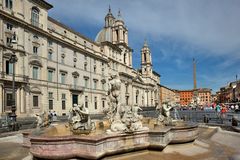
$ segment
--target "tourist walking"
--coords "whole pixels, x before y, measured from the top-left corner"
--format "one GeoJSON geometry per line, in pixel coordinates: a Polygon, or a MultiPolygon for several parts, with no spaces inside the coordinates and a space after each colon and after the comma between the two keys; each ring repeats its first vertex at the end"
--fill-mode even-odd
{"type": "Polygon", "coordinates": [[[217,115],[218,119],[219,117],[220,119],[221,107],[218,103],[215,108],[217,115]]]}
{"type": "Polygon", "coordinates": [[[223,124],[223,120],[226,118],[227,108],[224,104],[222,104],[221,113],[221,120],[223,124]]]}

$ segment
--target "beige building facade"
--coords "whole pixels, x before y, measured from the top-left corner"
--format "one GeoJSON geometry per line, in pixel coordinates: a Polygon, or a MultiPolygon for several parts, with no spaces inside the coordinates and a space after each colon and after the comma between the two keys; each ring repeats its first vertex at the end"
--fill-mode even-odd
{"type": "Polygon", "coordinates": [[[160,86],[160,100],[161,104],[163,103],[170,102],[171,104],[178,105],[180,104],[180,95],[178,91],[173,89],[171,89],[165,86],[161,85],[160,86]]]}
{"type": "Polygon", "coordinates": [[[198,105],[205,106],[211,106],[212,100],[211,89],[207,88],[200,88],[196,91],[198,92],[198,96],[200,99],[200,104],[198,105]]]}
{"type": "Polygon", "coordinates": [[[12,88],[12,75],[14,65],[9,61],[13,53],[17,56],[18,60],[15,64],[16,84],[15,82],[17,117],[28,116],[45,111],[54,110],[59,115],[67,115],[69,110],[74,103],[83,104],[88,108],[91,114],[99,114],[103,113],[104,108],[108,107],[108,82],[111,75],[119,74],[122,83],[121,92],[121,103],[128,106],[137,105],[146,107],[158,105],[160,101],[159,94],[160,75],[153,71],[152,66],[151,52],[146,41],[145,41],[140,54],[142,58],[141,64],[141,68],[137,70],[132,67],[132,50],[128,43],[128,31],[121,16],[120,11],[116,19],[112,14],[110,8],[105,18],[105,25],[96,37],[95,41],[88,38],[73,30],[48,16],[48,10],[52,8],[52,5],[43,0],[0,0],[0,74],[0,115],[11,112],[12,88]]]}

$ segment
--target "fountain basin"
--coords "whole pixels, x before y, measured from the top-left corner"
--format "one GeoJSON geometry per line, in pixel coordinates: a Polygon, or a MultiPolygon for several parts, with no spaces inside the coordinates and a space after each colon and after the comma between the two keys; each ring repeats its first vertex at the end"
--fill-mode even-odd
{"type": "MultiPolygon", "coordinates": [[[[103,132],[94,133],[89,135],[73,135],[66,133],[65,135],[51,134],[42,134],[38,135],[24,134],[26,146],[30,147],[30,151],[35,158],[54,159],[82,158],[89,159],[98,159],[103,157],[107,155],[112,155],[120,153],[125,153],[138,150],[147,149],[161,150],[165,148],[168,144],[175,143],[184,143],[188,142],[193,141],[197,138],[198,132],[198,125],[194,124],[190,124],[183,126],[177,126],[157,127],[148,131],[142,131],[131,133],[121,133],[107,134],[103,132]]],[[[53,127],[48,130],[50,131],[54,129],[57,134],[56,128],[53,127]]]]}

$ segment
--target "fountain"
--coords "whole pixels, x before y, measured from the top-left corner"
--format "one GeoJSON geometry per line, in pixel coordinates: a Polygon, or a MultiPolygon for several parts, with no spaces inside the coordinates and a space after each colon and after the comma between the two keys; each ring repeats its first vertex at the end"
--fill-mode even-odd
{"type": "Polygon", "coordinates": [[[91,120],[87,109],[82,105],[75,105],[70,111],[68,122],[68,124],[60,123],[57,125],[40,125],[43,121],[38,125],[39,132],[23,133],[25,146],[30,147],[30,151],[34,158],[47,159],[64,159],[73,158],[96,159],[109,155],[111,155],[133,151],[147,149],[161,150],[171,143],[183,143],[193,141],[197,138],[198,132],[198,126],[194,124],[174,125],[174,124],[169,112],[172,107],[167,104],[163,105],[163,110],[157,119],[152,118],[152,119],[143,118],[137,111],[142,109],[137,106],[122,106],[121,103],[120,96],[121,82],[118,75],[114,75],[110,77],[109,84],[109,90],[108,94],[109,100],[108,104],[109,107],[105,111],[108,120],[96,121],[91,120]]]}

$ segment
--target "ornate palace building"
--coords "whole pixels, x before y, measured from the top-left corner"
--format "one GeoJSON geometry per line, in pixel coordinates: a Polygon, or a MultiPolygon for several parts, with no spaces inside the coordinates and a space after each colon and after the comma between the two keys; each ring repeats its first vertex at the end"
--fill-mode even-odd
{"type": "Polygon", "coordinates": [[[108,98],[107,94],[109,77],[115,74],[119,74],[122,83],[121,90],[121,103],[124,105],[155,106],[159,104],[159,93],[160,75],[153,71],[152,64],[151,53],[147,43],[145,42],[142,48],[141,53],[142,58],[141,65],[141,69],[135,70],[132,65],[132,50],[128,43],[128,31],[122,18],[120,12],[116,18],[112,14],[110,8],[105,18],[105,25],[96,37],[94,41],[71,29],[63,24],[48,16],[48,10],[52,8],[52,5],[43,0],[0,0],[0,95],[0,115],[11,112],[13,86],[12,88],[13,68],[15,68],[15,72],[16,112],[19,117],[29,116],[33,114],[51,110],[56,111],[58,115],[66,115],[74,103],[83,103],[89,110],[93,114],[103,113],[104,108],[108,106],[108,98]],[[11,60],[12,55],[16,55],[17,61],[14,66],[11,60]]]}

